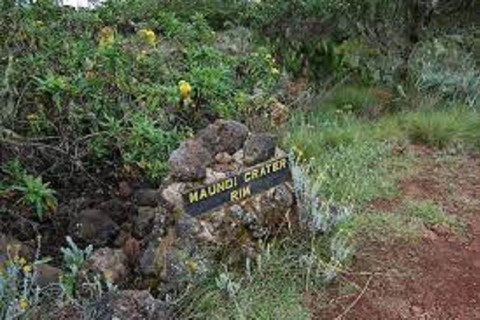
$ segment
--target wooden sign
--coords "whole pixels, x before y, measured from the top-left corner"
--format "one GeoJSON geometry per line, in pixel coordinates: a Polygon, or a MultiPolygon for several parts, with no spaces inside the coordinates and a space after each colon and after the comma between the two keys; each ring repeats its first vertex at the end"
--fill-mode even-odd
{"type": "Polygon", "coordinates": [[[183,194],[184,212],[192,216],[195,216],[213,209],[223,204],[230,202],[238,202],[282,183],[290,179],[289,162],[287,158],[280,158],[256,166],[248,169],[238,174],[218,181],[209,185],[197,188],[189,191],[183,194]]]}

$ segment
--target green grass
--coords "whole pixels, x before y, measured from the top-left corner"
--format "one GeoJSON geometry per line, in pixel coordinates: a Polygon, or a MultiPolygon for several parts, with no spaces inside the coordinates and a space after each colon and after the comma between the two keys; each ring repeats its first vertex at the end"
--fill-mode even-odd
{"type": "Polygon", "coordinates": [[[324,250],[324,241],[318,239],[311,244],[305,239],[289,239],[282,243],[273,242],[269,248],[262,251],[250,264],[250,276],[247,276],[247,269],[233,271],[228,273],[233,282],[239,284],[239,290],[234,296],[228,296],[218,285],[215,280],[226,271],[220,270],[215,275],[209,277],[203,282],[192,286],[188,291],[179,309],[182,310],[179,319],[309,319],[308,311],[302,299],[302,293],[305,289],[307,268],[302,264],[302,256],[309,253],[315,245],[317,250],[324,250]]]}
{"type": "Polygon", "coordinates": [[[449,215],[445,212],[441,206],[430,200],[425,201],[406,201],[403,205],[402,211],[409,216],[420,220],[424,224],[428,227],[432,227],[436,226],[441,225],[448,227],[455,231],[460,231],[464,230],[464,225],[457,217],[449,215]]]}
{"type": "Polygon", "coordinates": [[[372,212],[364,212],[356,215],[342,227],[344,231],[349,233],[353,241],[357,243],[363,241],[371,241],[385,243],[393,243],[397,241],[415,241],[418,237],[420,233],[421,225],[418,221],[406,216],[391,213],[379,212],[374,211],[372,212]]]}
{"type": "Polygon", "coordinates": [[[395,195],[395,178],[403,172],[409,156],[392,156],[392,148],[402,147],[409,143],[415,143],[437,148],[459,147],[463,150],[474,149],[480,147],[480,115],[472,109],[459,107],[433,110],[409,111],[386,115],[377,120],[369,120],[350,114],[333,115],[321,109],[294,117],[291,126],[284,139],[286,148],[290,148],[307,161],[312,163],[313,169],[312,174],[320,180],[322,187],[322,196],[336,200],[360,204],[377,198],[395,195]]]}

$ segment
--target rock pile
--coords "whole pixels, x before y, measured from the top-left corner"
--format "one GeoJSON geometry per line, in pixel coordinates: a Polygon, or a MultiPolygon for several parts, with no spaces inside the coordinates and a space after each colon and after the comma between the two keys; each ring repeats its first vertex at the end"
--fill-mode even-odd
{"type": "MultiPolygon", "coordinates": [[[[194,217],[184,213],[183,194],[191,189],[205,186],[236,175],[263,162],[283,158],[287,155],[277,147],[276,137],[268,134],[251,133],[245,125],[234,121],[219,120],[200,131],[193,139],[185,141],[171,155],[168,163],[169,175],[160,189],[146,189],[124,182],[119,183],[117,195],[112,199],[79,198],[63,204],[58,208],[58,216],[63,216],[68,228],[67,233],[81,246],[92,244],[95,250],[84,265],[84,272],[100,274],[121,288],[129,289],[129,283],[135,283],[135,289],[157,288],[158,295],[155,300],[147,291],[121,291],[104,299],[106,313],[113,314],[119,319],[163,319],[169,317],[170,307],[161,301],[166,295],[181,291],[184,284],[207,272],[213,262],[204,249],[218,248],[225,252],[236,250],[248,256],[257,250],[258,240],[274,236],[283,228],[290,225],[294,196],[289,182],[284,182],[258,194],[247,197],[240,201],[230,202],[194,217]]],[[[60,270],[49,265],[42,265],[37,268],[38,284],[42,286],[55,281],[59,277],[60,270]]],[[[0,234],[0,249],[12,248],[33,257],[33,250],[16,240],[0,234]]]]}

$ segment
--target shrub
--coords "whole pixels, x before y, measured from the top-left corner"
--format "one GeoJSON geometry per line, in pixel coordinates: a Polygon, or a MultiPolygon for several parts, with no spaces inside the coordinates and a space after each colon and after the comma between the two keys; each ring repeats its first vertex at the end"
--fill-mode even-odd
{"type": "Polygon", "coordinates": [[[438,39],[421,44],[411,59],[411,66],[415,80],[415,84],[420,91],[438,94],[449,101],[458,101],[463,102],[470,106],[476,106],[480,88],[480,73],[476,68],[475,61],[456,44],[438,39]]]}
{"type": "Polygon", "coordinates": [[[73,144],[81,156],[79,160],[90,164],[100,161],[121,159],[123,164],[140,168],[153,180],[158,180],[163,174],[168,153],[178,145],[184,134],[203,126],[217,117],[235,117],[246,110],[238,108],[236,97],[243,94],[248,97],[260,93],[269,98],[278,79],[275,65],[268,57],[269,51],[251,44],[235,51],[230,50],[224,46],[225,38],[217,35],[201,14],[168,10],[173,4],[135,1],[121,2],[109,2],[97,9],[88,11],[56,7],[48,1],[39,1],[29,6],[11,8],[1,16],[6,19],[14,17],[18,23],[6,24],[0,48],[2,55],[11,58],[0,62],[0,74],[7,76],[0,90],[12,101],[17,101],[15,110],[7,117],[9,126],[20,137],[56,136],[63,142],[53,141],[59,145],[73,144]],[[177,88],[180,81],[189,82],[191,92],[187,100],[177,88]]]}
{"type": "Polygon", "coordinates": [[[18,160],[19,159],[14,159],[5,164],[2,169],[8,176],[7,182],[8,186],[4,186],[5,190],[2,192],[12,192],[20,194],[17,202],[23,205],[31,206],[38,218],[42,219],[45,212],[52,211],[56,208],[56,204],[55,191],[49,187],[49,183],[44,183],[41,176],[36,177],[27,173],[18,160]]]}

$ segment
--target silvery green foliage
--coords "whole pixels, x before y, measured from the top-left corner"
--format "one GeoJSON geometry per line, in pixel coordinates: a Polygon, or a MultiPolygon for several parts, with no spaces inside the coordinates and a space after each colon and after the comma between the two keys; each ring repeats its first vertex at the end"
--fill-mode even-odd
{"type": "Polygon", "coordinates": [[[346,207],[337,205],[332,202],[321,198],[321,188],[319,180],[312,178],[309,174],[312,170],[310,163],[304,165],[299,163],[291,153],[289,157],[293,183],[293,187],[297,202],[301,224],[307,227],[312,233],[329,233],[338,224],[343,221],[351,215],[351,210],[346,207]]]}
{"type": "Polygon", "coordinates": [[[70,247],[64,248],[62,246],[61,251],[64,256],[63,258],[65,266],[75,275],[79,272],[84,263],[88,258],[91,254],[93,250],[93,246],[89,245],[86,249],[82,250],[75,244],[70,236],[67,236],[66,239],[69,246],[70,247]]]}
{"type": "Polygon", "coordinates": [[[470,106],[476,105],[480,90],[480,73],[476,68],[474,60],[470,55],[464,52],[457,46],[435,39],[434,41],[425,43],[418,48],[412,59],[412,68],[416,79],[415,84],[420,91],[436,93],[449,100],[463,102],[470,106]]]}
{"type": "Polygon", "coordinates": [[[215,280],[217,288],[222,291],[230,298],[234,298],[240,289],[240,284],[234,281],[232,276],[228,272],[224,272],[219,275],[215,280]]]}
{"type": "Polygon", "coordinates": [[[60,282],[60,285],[64,294],[71,299],[73,299],[76,293],[76,289],[79,276],[83,265],[88,258],[91,254],[93,250],[93,246],[89,245],[86,249],[82,250],[74,243],[70,236],[67,236],[66,239],[69,247],[60,249],[63,254],[63,262],[66,269],[60,282]]]}

